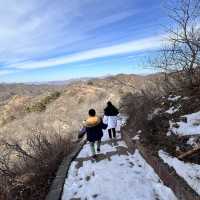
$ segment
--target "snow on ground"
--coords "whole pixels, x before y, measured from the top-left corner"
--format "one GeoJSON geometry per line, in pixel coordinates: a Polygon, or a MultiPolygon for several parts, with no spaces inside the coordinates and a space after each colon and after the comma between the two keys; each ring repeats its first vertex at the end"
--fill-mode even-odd
{"type": "MultiPolygon", "coordinates": [[[[116,150],[114,149],[118,146],[127,148],[125,147],[127,147],[125,143],[122,141],[117,141],[115,145],[113,142],[110,146],[110,144],[107,144],[101,145],[101,153],[106,154],[107,152],[111,152],[116,150]]],[[[86,158],[91,156],[91,152],[89,143],[87,143],[80,153],[79,152],[78,158],[86,158]]]]}
{"type": "Polygon", "coordinates": [[[161,108],[156,108],[153,112],[148,114],[147,118],[148,120],[152,120],[154,116],[158,115],[162,110],[161,108]]]}
{"type": "Polygon", "coordinates": [[[122,127],[125,126],[128,119],[128,117],[120,114],[118,116],[118,124],[119,122],[118,126],[119,130],[121,126],[122,127]]]}
{"type": "Polygon", "coordinates": [[[200,143],[199,136],[198,138],[196,137],[190,137],[187,142],[187,144],[192,146],[193,148],[197,148],[199,145],[199,141],[200,143]]]}
{"type": "Polygon", "coordinates": [[[63,197],[62,195],[62,200],[69,200],[73,198],[77,198],[91,200],[91,199],[104,200],[157,200],[155,199],[164,200],[175,200],[176,198],[170,189],[162,184],[159,178],[155,173],[151,167],[147,164],[137,150],[134,155],[122,156],[117,155],[113,156],[111,161],[107,160],[103,160],[98,163],[91,163],[91,161],[84,162],[82,167],[78,169],[76,167],[76,162],[73,162],[69,172],[68,178],[65,183],[63,197]]]}
{"type": "Polygon", "coordinates": [[[166,111],[165,112],[169,114],[173,114],[177,112],[177,110],[178,112],[181,106],[179,106],[176,108],[173,106],[171,107],[166,111]]]}
{"type": "Polygon", "coordinates": [[[175,200],[177,199],[171,189],[163,184],[158,176],[154,171],[151,166],[150,167],[137,150],[132,154],[128,153],[128,148],[122,139],[120,134],[118,131],[116,143],[109,141],[107,132],[104,132],[103,143],[101,147],[101,152],[97,157],[104,155],[102,159],[95,161],[95,162],[91,160],[90,144],[85,145],[75,161],[72,162],[66,180],[63,191],[62,200],[82,199],[93,200],[91,199],[102,200],[170,200],[175,200]],[[124,150],[120,153],[120,149],[124,150]]]}
{"type": "Polygon", "coordinates": [[[198,112],[182,116],[187,118],[187,122],[177,122],[177,123],[179,126],[179,128],[177,128],[173,127],[173,123],[171,121],[170,124],[170,130],[174,133],[178,135],[200,135],[200,111],[198,112]]]}
{"type": "Polygon", "coordinates": [[[183,177],[188,184],[189,185],[200,195],[200,165],[190,163],[186,163],[177,159],[177,158],[171,156],[165,152],[161,150],[159,151],[159,155],[163,160],[166,163],[170,166],[173,167],[179,176],[183,177]]]}
{"type": "Polygon", "coordinates": [[[132,139],[133,140],[139,140],[140,138],[140,136],[139,135],[135,135],[132,139]]]}
{"type": "Polygon", "coordinates": [[[169,136],[173,135],[172,134],[170,130],[169,130],[166,135],[169,136]]]}
{"type": "Polygon", "coordinates": [[[168,98],[169,101],[176,101],[180,99],[182,97],[180,96],[176,96],[170,95],[168,98]]]}

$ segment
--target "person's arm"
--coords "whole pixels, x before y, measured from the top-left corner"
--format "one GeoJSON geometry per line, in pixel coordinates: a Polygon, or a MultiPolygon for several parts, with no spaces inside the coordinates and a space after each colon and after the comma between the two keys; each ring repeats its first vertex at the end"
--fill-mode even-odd
{"type": "Polygon", "coordinates": [[[101,125],[102,129],[104,129],[105,130],[108,126],[108,124],[104,123],[102,119],[101,120],[101,125]]]}
{"type": "Polygon", "coordinates": [[[108,116],[104,115],[103,118],[102,122],[105,124],[108,124],[108,116]]]}
{"type": "Polygon", "coordinates": [[[78,140],[79,139],[83,138],[86,132],[86,127],[82,127],[79,132],[78,136],[78,140]]]}

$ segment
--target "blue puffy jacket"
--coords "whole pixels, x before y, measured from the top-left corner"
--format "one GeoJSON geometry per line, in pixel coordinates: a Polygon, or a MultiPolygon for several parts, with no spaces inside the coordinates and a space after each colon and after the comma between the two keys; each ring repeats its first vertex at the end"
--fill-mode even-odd
{"type": "Polygon", "coordinates": [[[103,129],[106,129],[107,128],[107,124],[104,124],[101,118],[94,116],[96,117],[89,117],[86,121],[85,127],[86,125],[87,140],[90,142],[94,142],[100,140],[103,136],[103,129]]]}

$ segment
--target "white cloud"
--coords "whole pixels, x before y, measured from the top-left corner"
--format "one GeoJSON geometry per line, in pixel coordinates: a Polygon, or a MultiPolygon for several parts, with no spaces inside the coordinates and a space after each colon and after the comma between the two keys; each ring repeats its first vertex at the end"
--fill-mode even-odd
{"type": "Polygon", "coordinates": [[[0,76],[20,71],[23,69],[32,69],[53,67],[59,65],[72,63],[110,56],[152,49],[159,47],[161,36],[149,37],[138,40],[131,40],[135,38],[148,36],[149,23],[142,24],[141,20],[126,20],[143,11],[143,7],[135,6],[136,2],[131,0],[75,0],[71,1],[67,0],[6,0],[2,0],[0,7],[0,22],[1,26],[0,35],[0,76]],[[123,22],[123,28],[120,27],[122,20],[123,22]]]}
{"type": "Polygon", "coordinates": [[[49,59],[43,61],[27,62],[16,64],[8,65],[7,67],[11,68],[24,69],[30,69],[43,68],[52,67],[54,66],[66,64],[89,60],[104,57],[111,56],[128,53],[141,51],[158,48],[161,44],[163,35],[159,35],[161,36],[157,36],[148,38],[141,39],[136,41],[131,41],[124,43],[107,47],[94,49],[66,56],[49,59]]]}
{"type": "Polygon", "coordinates": [[[57,54],[58,55],[62,53],[70,53],[68,52],[83,50],[86,46],[95,48],[95,45],[104,42],[102,38],[95,37],[95,33],[91,33],[91,31],[97,28],[120,21],[134,14],[133,8],[127,10],[128,3],[131,0],[124,0],[123,4],[120,0],[115,0],[114,5],[112,1],[104,1],[104,3],[99,0],[75,0],[71,1],[65,0],[42,0],[2,0],[0,8],[0,22],[1,26],[0,37],[0,63],[14,62],[17,59],[22,61],[25,60],[32,60],[39,59],[57,54]]]}
{"type": "Polygon", "coordinates": [[[0,76],[2,76],[14,73],[18,71],[19,70],[8,70],[4,69],[6,70],[0,70],[0,76]]]}

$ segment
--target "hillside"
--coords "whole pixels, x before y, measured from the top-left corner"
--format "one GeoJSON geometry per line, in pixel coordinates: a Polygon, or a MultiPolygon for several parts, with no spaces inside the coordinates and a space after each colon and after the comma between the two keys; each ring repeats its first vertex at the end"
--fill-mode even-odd
{"type": "Polygon", "coordinates": [[[145,87],[146,82],[150,80],[149,77],[145,77],[136,75],[122,75],[108,77],[101,79],[93,79],[86,81],[78,81],[65,85],[61,85],[57,86],[53,85],[22,85],[24,84],[16,85],[2,85],[0,95],[2,97],[0,109],[1,115],[0,119],[1,133],[0,137],[12,137],[21,139],[31,134],[33,129],[39,129],[45,132],[58,132],[65,135],[67,134],[71,134],[72,130],[78,130],[80,125],[87,114],[88,109],[92,107],[96,109],[101,115],[107,100],[111,100],[118,106],[122,96],[130,92],[135,92],[145,87]],[[37,106],[44,106],[40,103],[55,91],[59,91],[61,95],[46,106],[45,104],[45,109],[39,107],[39,113],[37,106]],[[31,108],[27,113],[27,107],[31,108]]]}
{"type": "MultiPolygon", "coordinates": [[[[86,80],[80,80],[66,85],[50,86],[37,85],[32,88],[27,85],[18,90],[6,100],[3,100],[0,109],[4,122],[0,124],[0,133],[2,157],[0,168],[0,173],[9,180],[12,180],[9,186],[11,190],[7,192],[3,186],[2,193],[11,194],[10,200],[14,195],[19,196],[23,189],[23,199],[31,199],[43,198],[47,195],[53,179],[59,166],[64,158],[68,159],[76,148],[81,146],[77,136],[83,121],[87,116],[89,108],[95,108],[98,115],[102,116],[105,105],[108,100],[112,101],[120,110],[121,117],[124,113],[128,118],[122,129],[116,144],[106,138],[108,134],[104,134],[102,145],[102,151],[99,155],[95,166],[90,166],[91,159],[89,148],[86,143],[79,155],[72,164],[72,168],[69,172],[70,181],[74,183],[74,179],[80,178],[80,184],[84,181],[90,184],[90,179],[96,179],[101,175],[102,190],[105,179],[98,167],[108,166],[116,168],[116,172],[133,171],[133,177],[129,178],[129,173],[125,174],[127,182],[119,176],[120,183],[129,185],[133,180],[138,181],[149,180],[147,174],[154,178],[151,182],[151,187],[133,182],[133,188],[137,188],[139,192],[127,191],[127,195],[131,197],[135,195],[143,200],[143,190],[148,190],[152,200],[158,198],[165,200],[165,196],[156,189],[158,186],[164,189],[168,195],[175,199],[183,195],[193,197],[198,196],[199,177],[197,172],[199,168],[199,159],[198,152],[192,156],[187,156],[182,159],[178,159],[181,155],[199,147],[199,91],[195,88],[190,91],[178,88],[164,89],[163,74],[144,76],[118,74],[120,75],[86,80]],[[97,177],[92,175],[91,169],[96,170],[97,177]],[[88,176],[82,180],[82,175],[87,171],[88,176]],[[173,167],[173,176],[169,167],[173,167]],[[142,177],[137,175],[139,169],[142,177]],[[174,189],[174,184],[179,185],[174,189]],[[73,176],[75,171],[77,176],[73,176]],[[83,157],[79,156],[86,153],[83,157]],[[192,173],[194,177],[190,178],[192,173]],[[34,88],[34,92],[30,92],[34,88]]],[[[87,191],[87,186],[80,188],[76,186],[69,187],[66,183],[63,196],[70,194],[74,197],[86,196],[90,195],[100,199],[103,194],[99,188],[93,188],[92,193],[81,193],[82,189],[87,191]],[[70,188],[75,191],[72,194],[70,188]]],[[[115,176],[110,176],[109,180],[111,184],[116,181],[115,176]]],[[[109,189],[106,194],[111,200],[113,196],[109,189]]],[[[123,194],[121,186],[118,193],[123,194]]],[[[67,169],[62,169],[65,175],[67,169]]],[[[64,185],[56,186],[62,189],[64,185]]],[[[4,181],[3,177],[0,182],[4,181]]]]}
{"type": "MultiPolygon", "coordinates": [[[[70,154],[77,146],[77,134],[82,125],[83,120],[87,117],[89,108],[95,108],[98,115],[102,115],[107,101],[110,100],[123,112],[122,101],[123,97],[134,94],[142,89],[148,88],[155,85],[154,78],[148,76],[128,75],[120,75],[94,79],[76,81],[67,85],[51,86],[36,85],[32,86],[26,85],[21,85],[19,89],[13,94],[9,92],[9,97],[0,105],[0,149],[1,153],[0,162],[0,200],[2,193],[11,197],[1,197],[4,199],[9,199],[13,200],[13,195],[17,197],[21,195],[20,191],[23,191],[23,199],[37,199],[38,197],[45,197],[57,170],[63,158],[70,154]],[[4,187],[5,180],[10,180],[9,187],[4,187]]],[[[14,88],[19,86],[12,85],[12,89],[8,86],[9,90],[15,90],[14,88]]],[[[6,88],[0,93],[3,97],[6,88]]]]}

